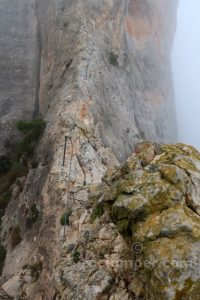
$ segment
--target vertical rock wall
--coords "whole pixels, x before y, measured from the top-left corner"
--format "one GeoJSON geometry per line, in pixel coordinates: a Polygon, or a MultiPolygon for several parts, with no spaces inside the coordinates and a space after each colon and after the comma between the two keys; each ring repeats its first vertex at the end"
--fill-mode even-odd
{"type": "Polygon", "coordinates": [[[175,110],[173,100],[173,90],[171,72],[170,54],[175,27],[176,1],[140,1],[136,0],[124,1],[88,1],[44,1],[40,4],[39,15],[42,31],[43,42],[40,99],[40,109],[44,113],[54,100],[56,91],[63,91],[66,98],[72,91],[75,96],[86,97],[91,103],[90,108],[99,127],[105,146],[111,146],[120,160],[124,160],[132,151],[134,143],[142,139],[149,139],[163,142],[172,141],[176,138],[176,131],[175,110]]]}
{"type": "Polygon", "coordinates": [[[41,113],[45,116],[57,95],[61,94],[62,101],[73,89],[73,94],[82,96],[86,95],[92,104],[91,109],[98,125],[105,145],[111,146],[120,160],[124,160],[131,152],[134,144],[141,139],[149,139],[167,142],[173,141],[176,136],[175,114],[171,73],[170,53],[175,27],[176,1],[155,1],[145,0],[141,2],[137,0],[121,1],[56,1],[50,0],[25,2],[21,0],[16,2],[12,1],[1,1],[1,72],[0,81],[1,85],[0,102],[1,126],[0,135],[8,138],[13,119],[28,118],[41,113]]]}
{"type": "MultiPolygon", "coordinates": [[[[107,266],[110,262],[110,256],[104,258],[102,267],[99,258],[98,245],[105,242],[101,255],[105,255],[114,224],[107,219],[95,225],[90,225],[90,218],[93,208],[87,197],[91,188],[100,181],[107,168],[118,163],[115,154],[119,161],[124,161],[133,150],[133,145],[144,138],[160,141],[172,141],[176,136],[175,115],[170,63],[170,52],[175,26],[176,1],[134,0],[127,1],[105,0],[49,0],[37,1],[34,6],[28,4],[29,18],[25,27],[22,21],[25,4],[21,1],[11,7],[8,3],[1,2],[2,8],[19,9],[20,15],[15,14],[14,23],[19,24],[19,33],[25,32],[21,49],[28,49],[23,58],[19,54],[16,60],[20,60],[20,74],[24,74],[22,70],[23,62],[29,60],[25,66],[27,82],[18,76],[21,97],[16,97],[13,106],[2,100],[10,114],[2,113],[1,120],[16,119],[41,114],[47,121],[47,127],[36,152],[37,167],[30,171],[18,194],[14,194],[2,222],[2,242],[7,249],[7,255],[1,281],[5,290],[11,295],[20,297],[24,294],[29,299],[79,299],[104,299],[104,295],[110,299],[133,299],[133,293],[125,287],[124,273],[120,274],[118,269],[112,274],[112,265],[107,266]],[[90,244],[78,268],[72,259],[73,253],[67,252],[70,245],[75,243],[75,249],[83,243],[83,247],[90,244]],[[66,237],[67,241],[63,241],[63,228],[59,222],[65,208],[72,210],[72,215],[66,237]],[[10,244],[10,230],[15,224],[19,224],[22,241],[13,250],[10,244]],[[40,216],[31,228],[27,228],[26,220],[34,203],[37,207],[40,216]],[[79,274],[85,269],[85,281],[68,281],[76,275],[77,269],[79,274]],[[65,135],[71,138],[67,143],[65,167],[62,166],[65,135]],[[106,231],[107,222],[110,231],[106,242],[100,231],[102,227],[106,231]],[[106,293],[109,288],[117,298],[113,298],[106,293]],[[100,268],[96,276],[90,276],[100,268]],[[70,164],[72,173],[69,178],[70,164]],[[71,185],[68,191],[68,179],[71,185]],[[89,232],[89,241],[85,232],[89,232]],[[86,281],[89,285],[84,289],[86,281]],[[114,281],[119,276],[119,282],[114,281]],[[72,275],[69,279],[66,274],[72,275]],[[95,262],[95,267],[90,263],[95,262]]],[[[113,248],[110,254],[112,258],[117,255],[124,257],[126,250],[126,245],[121,249],[121,240],[114,228],[113,248]]],[[[21,53],[19,45],[15,53],[21,53]]],[[[5,93],[12,92],[8,87],[5,93]]],[[[11,79],[15,81],[11,71],[11,79]]],[[[14,88],[12,95],[16,95],[14,88]]],[[[12,42],[14,38],[10,33],[12,42]]]]}

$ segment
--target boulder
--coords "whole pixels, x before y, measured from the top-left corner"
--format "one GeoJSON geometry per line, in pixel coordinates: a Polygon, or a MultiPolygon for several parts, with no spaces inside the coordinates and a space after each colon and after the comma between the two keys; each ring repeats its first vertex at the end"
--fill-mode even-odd
{"type": "Polygon", "coordinates": [[[135,260],[134,265],[135,278],[143,287],[140,291],[140,296],[143,296],[145,300],[156,300],[160,299],[165,300],[195,300],[199,299],[200,285],[200,163],[200,153],[193,147],[181,144],[167,145],[160,145],[148,142],[148,143],[143,142],[135,147],[135,151],[125,164],[109,173],[113,175],[110,182],[106,173],[105,181],[109,182],[109,189],[106,193],[110,194],[109,202],[107,197],[101,196],[100,201],[107,210],[109,204],[111,216],[118,229],[123,235],[128,236],[132,239],[135,260]]]}

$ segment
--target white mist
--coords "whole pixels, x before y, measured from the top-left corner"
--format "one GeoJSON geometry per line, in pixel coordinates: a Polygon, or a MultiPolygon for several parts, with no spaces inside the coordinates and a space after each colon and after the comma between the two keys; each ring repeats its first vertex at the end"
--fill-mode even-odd
{"type": "Polygon", "coordinates": [[[200,0],[179,0],[179,4],[177,26],[177,31],[175,37],[174,45],[172,53],[172,60],[174,83],[176,106],[178,122],[179,136],[179,141],[193,145],[200,150],[200,16],[199,18],[200,10],[200,0]]]}

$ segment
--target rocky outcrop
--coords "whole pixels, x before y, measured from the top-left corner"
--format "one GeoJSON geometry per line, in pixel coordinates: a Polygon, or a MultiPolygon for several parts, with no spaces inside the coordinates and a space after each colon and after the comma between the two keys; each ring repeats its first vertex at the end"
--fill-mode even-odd
{"type": "Polygon", "coordinates": [[[142,296],[146,299],[157,300],[198,299],[200,286],[199,262],[200,252],[199,248],[200,242],[200,236],[199,232],[200,226],[200,200],[199,196],[200,182],[200,153],[191,147],[181,144],[160,146],[149,143],[143,143],[136,146],[136,154],[132,155],[122,167],[116,168],[107,174],[104,179],[105,182],[100,189],[101,196],[97,202],[102,209],[110,212],[119,232],[126,236],[132,235],[134,258],[134,279],[140,282],[141,289],[136,296],[142,296]]]}
{"type": "MultiPolygon", "coordinates": [[[[37,164],[29,169],[27,177],[20,178],[11,188],[12,196],[1,225],[1,241],[7,252],[4,269],[1,278],[2,288],[10,295],[18,299],[121,299],[133,299],[138,285],[140,291],[141,284],[134,281],[130,239],[124,241],[111,219],[105,214],[100,218],[102,207],[94,208],[92,190],[95,198],[100,183],[107,169],[123,161],[132,153],[135,143],[145,138],[166,142],[175,139],[176,131],[170,63],[170,51],[175,25],[176,1],[131,0],[117,1],[44,0],[35,2],[28,1],[26,8],[30,15],[25,26],[19,30],[22,34],[21,40],[25,43],[27,51],[25,57],[29,62],[24,70],[28,83],[18,75],[20,90],[19,97],[22,101],[13,101],[13,106],[1,99],[9,113],[2,113],[1,119],[4,127],[10,124],[8,120],[41,115],[48,123],[34,155],[37,164]],[[64,241],[63,236],[64,231],[62,217],[66,210],[70,217],[64,241]],[[65,136],[67,140],[64,166],[63,161],[65,136]],[[18,244],[12,242],[13,231],[17,237],[18,244]],[[30,223],[37,211],[37,219],[30,223]]],[[[11,3],[1,3],[2,9],[9,6],[10,11],[18,9],[13,22],[21,26],[20,16],[25,6],[21,0],[11,7],[11,3]]],[[[17,45],[16,57],[12,66],[14,70],[20,65],[19,74],[23,74],[20,49],[17,45]]],[[[15,79],[15,72],[5,73],[5,78],[15,79]]],[[[12,85],[13,89],[6,88],[12,95],[16,95],[16,87],[12,85]]],[[[13,132],[9,127],[4,136],[13,132]]]]}

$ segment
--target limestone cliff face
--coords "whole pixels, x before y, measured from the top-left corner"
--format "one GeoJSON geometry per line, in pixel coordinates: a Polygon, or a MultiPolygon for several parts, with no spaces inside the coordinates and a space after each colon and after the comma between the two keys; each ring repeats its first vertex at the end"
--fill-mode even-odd
{"type": "Polygon", "coordinates": [[[55,92],[59,100],[64,94],[67,102],[71,94],[75,99],[79,97],[85,101],[85,110],[91,110],[101,133],[104,144],[111,147],[121,161],[132,152],[134,143],[142,138],[168,142],[173,140],[176,136],[175,115],[171,73],[170,54],[175,26],[176,1],[140,1],[136,0],[124,1],[45,1],[38,5],[39,22],[41,26],[41,34],[43,41],[41,73],[40,110],[43,114],[55,99],[55,92]]]}
{"type": "Polygon", "coordinates": [[[72,93],[74,98],[80,97],[91,102],[89,109],[86,101],[86,108],[91,110],[100,130],[104,144],[112,147],[118,157],[122,160],[130,154],[135,143],[142,138],[170,142],[176,137],[175,117],[170,61],[170,53],[175,27],[176,1],[152,1],[148,0],[140,1],[136,0],[122,1],[57,1],[49,0],[39,1],[33,0],[16,2],[1,1],[1,56],[1,92],[0,96],[1,114],[1,135],[6,135],[5,128],[12,127],[12,120],[40,113],[45,116],[55,101],[68,101],[72,93]]]}
{"type": "MultiPolygon", "coordinates": [[[[150,139],[162,142],[173,141],[176,137],[175,115],[170,63],[170,51],[175,29],[176,1],[154,0],[93,1],[89,0],[56,0],[30,1],[2,1],[0,14],[4,15],[2,41],[10,49],[16,49],[13,55],[13,63],[1,76],[1,83],[4,88],[0,93],[2,145],[1,151],[5,152],[4,139],[13,133],[12,120],[41,115],[47,120],[47,127],[35,153],[38,164],[36,168],[31,168],[27,177],[19,180],[12,187],[12,197],[2,221],[1,232],[1,239],[7,253],[1,281],[3,289],[10,295],[18,299],[134,299],[133,275],[129,264],[124,268],[112,264],[118,259],[124,260],[131,255],[129,241],[124,241],[107,214],[101,219],[91,224],[93,205],[91,194],[96,194],[96,184],[100,183],[107,169],[123,161],[132,153],[134,144],[144,139],[150,139]],[[14,249],[11,244],[11,231],[17,225],[20,230],[21,241],[14,249]],[[64,241],[60,218],[66,210],[71,212],[64,241]],[[27,226],[27,220],[35,204],[40,215],[31,227],[27,226]],[[9,12],[14,15],[12,29],[8,30],[8,20],[4,17],[9,12]],[[69,137],[67,141],[65,165],[62,167],[65,135],[69,137]],[[20,35],[16,45],[13,36],[20,35]]],[[[3,51],[6,62],[12,54],[7,51],[3,51]]]]}

